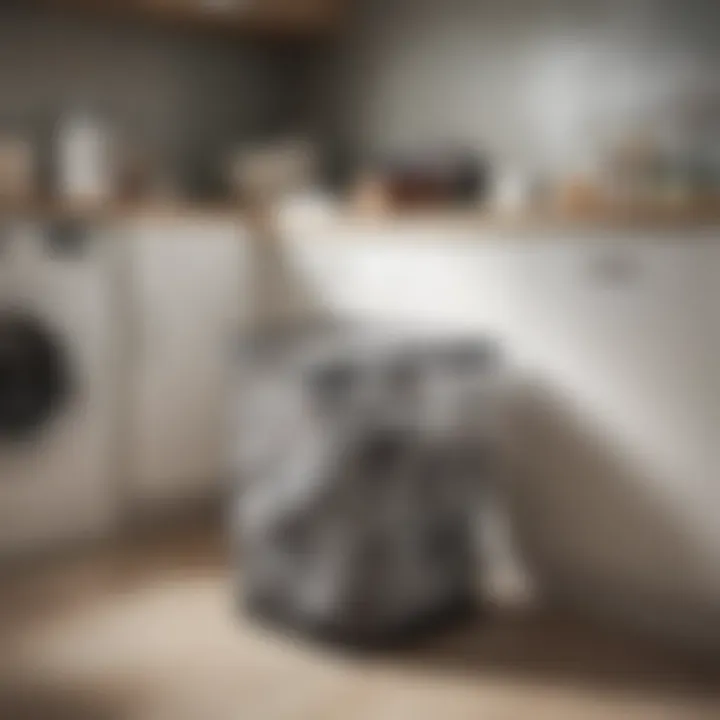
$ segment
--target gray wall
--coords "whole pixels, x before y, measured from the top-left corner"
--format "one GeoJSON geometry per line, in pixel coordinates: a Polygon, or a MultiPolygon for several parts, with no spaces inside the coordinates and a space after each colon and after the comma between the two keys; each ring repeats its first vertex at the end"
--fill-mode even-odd
{"type": "Polygon", "coordinates": [[[56,115],[66,109],[87,108],[107,118],[120,135],[151,149],[153,155],[194,184],[210,190],[216,183],[217,169],[229,144],[254,138],[271,129],[281,113],[282,64],[270,50],[234,40],[195,33],[176,28],[147,28],[104,20],[89,20],[49,13],[3,8],[0,12],[0,130],[18,129],[43,138],[56,115]]]}
{"type": "Polygon", "coordinates": [[[318,120],[322,135],[334,145],[364,154],[426,142],[459,141],[488,151],[506,161],[558,166],[585,160],[587,154],[623,135],[655,128],[662,134],[711,132],[720,126],[717,98],[720,66],[720,6],[711,0],[368,0],[359,4],[358,17],[337,58],[321,71],[325,102],[318,120]]]}

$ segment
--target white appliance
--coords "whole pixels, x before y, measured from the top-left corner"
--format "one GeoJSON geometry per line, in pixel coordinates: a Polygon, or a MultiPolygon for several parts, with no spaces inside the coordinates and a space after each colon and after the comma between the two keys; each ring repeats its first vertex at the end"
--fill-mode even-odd
{"type": "Polygon", "coordinates": [[[7,558],[102,534],[112,526],[117,505],[114,487],[114,374],[111,242],[100,232],[90,231],[85,225],[67,222],[40,223],[3,221],[0,225],[2,240],[0,247],[0,557],[7,558]]]}

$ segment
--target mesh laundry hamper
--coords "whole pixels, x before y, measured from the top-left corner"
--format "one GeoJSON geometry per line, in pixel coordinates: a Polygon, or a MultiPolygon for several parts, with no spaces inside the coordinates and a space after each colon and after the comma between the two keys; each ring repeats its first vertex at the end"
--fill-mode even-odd
{"type": "Polygon", "coordinates": [[[402,640],[472,607],[476,572],[472,528],[489,451],[475,417],[489,371],[487,346],[481,343],[403,343],[345,339],[340,342],[312,342],[296,354],[284,352],[272,363],[266,360],[250,370],[239,405],[242,414],[236,445],[239,486],[233,518],[238,581],[244,605],[252,613],[307,634],[357,646],[379,646],[402,640]]]}

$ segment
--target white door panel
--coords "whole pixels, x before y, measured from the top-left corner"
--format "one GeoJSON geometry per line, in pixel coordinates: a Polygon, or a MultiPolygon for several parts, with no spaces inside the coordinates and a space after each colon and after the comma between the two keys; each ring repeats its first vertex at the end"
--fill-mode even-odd
{"type": "Polygon", "coordinates": [[[207,494],[226,472],[225,403],[231,365],[231,346],[242,315],[240,280],[242,272],[243,248],[239,229],[230,223],[173,222],[152,223],[134,230],[132,243],[136,325],[131,455],[136,494],[139,501],[177,500],[187,495],[207,494]]]}
{"type": "Polygon", "coordinates": [[[707,246],[701,243],[666,243],[638,240],[585,247],[580,242],[533,245],[518,254],[513,278],[508,290],[509,342],[537,381],[540,398],[523,459],[534,480],[526,487],[537,539],[543,544],[546,561],[572,576],[603,577],[657,591],[709,597],[720,589],[712,566],[718,561],[715,511],[717,496],[708,470],[709,380],[707,325],[707,246]]]}
{"type": "Polygon", "coordinates": [[[579,399],[606,413],[612,426],[643,443],[661,464],[676,463],[681,457],[697,459],[704,422],[697,403],[705,389],[702,380],[705,334],[702,316],[703,297],[699,281],[704,260],[703,247],[640,243],[587,249],[578,244],[546,246],[526,253],[516,289],[527,300],[515,320],[519,351],[579,399]]]}

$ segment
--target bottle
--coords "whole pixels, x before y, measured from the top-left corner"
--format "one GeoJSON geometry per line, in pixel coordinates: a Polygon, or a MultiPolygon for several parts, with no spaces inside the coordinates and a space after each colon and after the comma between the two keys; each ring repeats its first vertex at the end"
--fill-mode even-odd
{"type": "Polygon", "coordinates": [[[107,200],[112,192],[111,147],[109,133],[102,123],[86,113],[67,114],[60,120],[56,136],[57,190],[61,198],[72,201],[89,202],[97,202],[107,200]]]}

